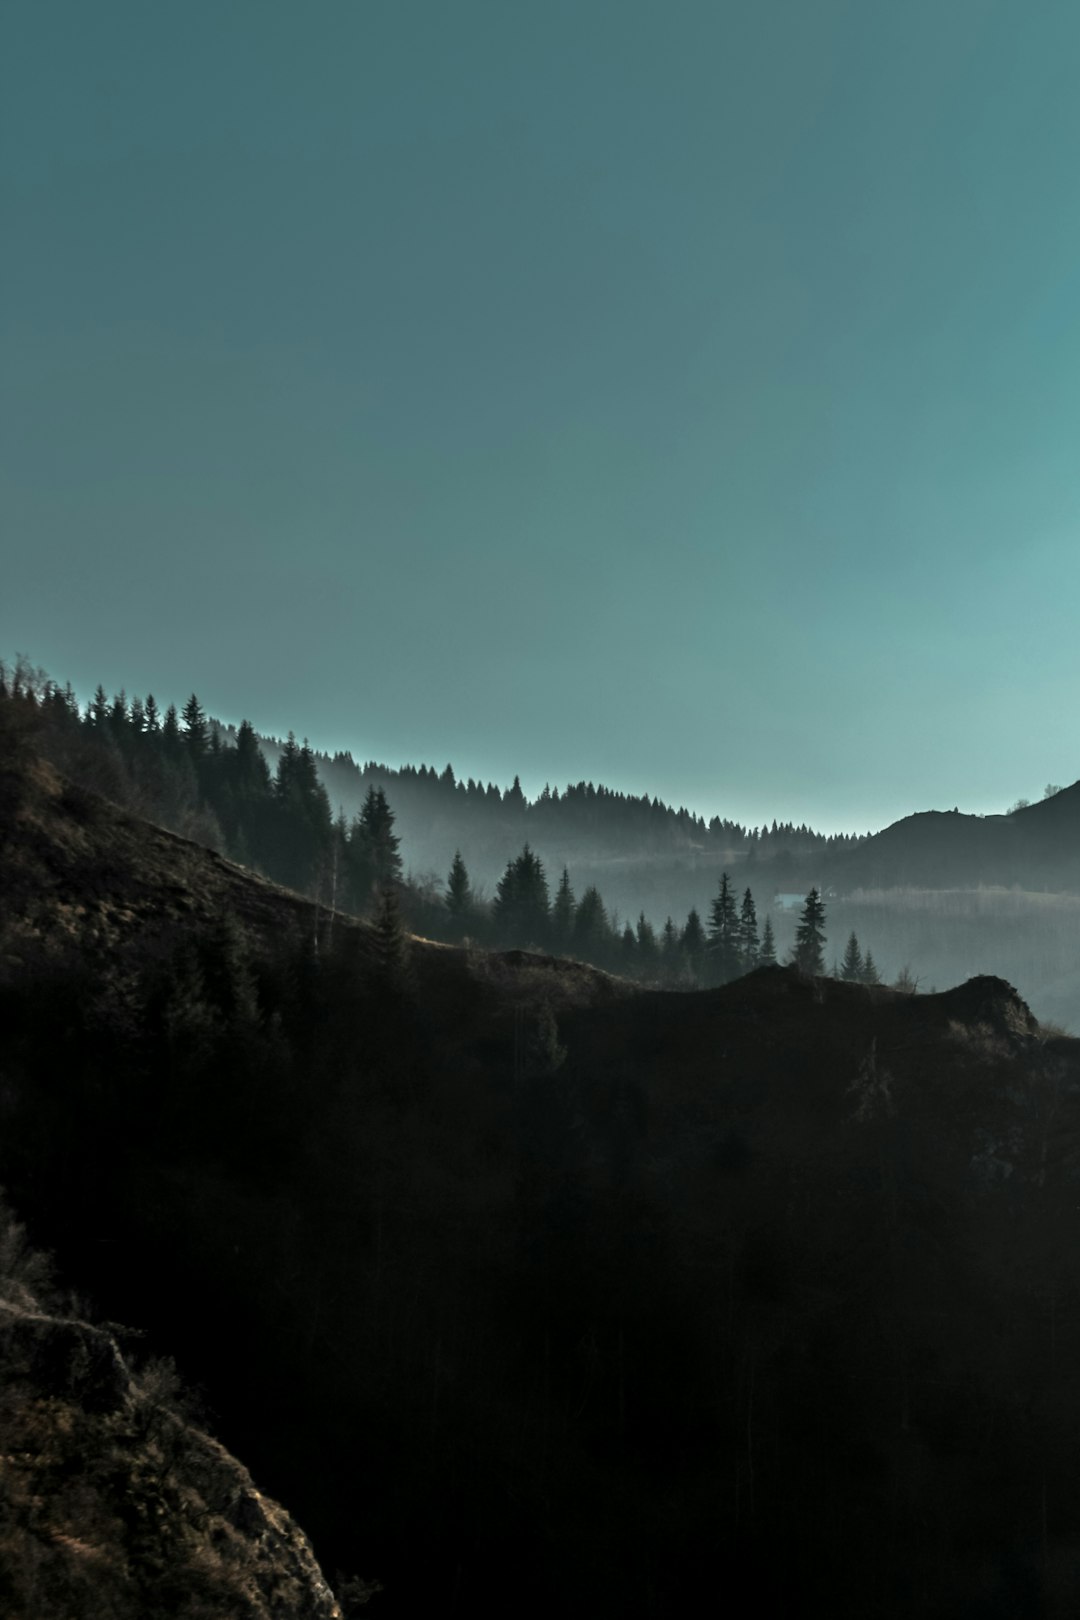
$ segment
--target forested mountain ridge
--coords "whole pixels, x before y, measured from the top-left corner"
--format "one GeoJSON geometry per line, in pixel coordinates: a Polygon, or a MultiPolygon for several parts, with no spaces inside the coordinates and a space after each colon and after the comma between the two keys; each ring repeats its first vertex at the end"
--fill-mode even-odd
{"type": "Polygon", "coordinates": [[[434,939],[554,950],[640,980],[673,986],[719,982],[758,960],[789,960],[796,946],[794,905],[814,886],[825,895],[828,913],[826,967],[838,974],[852,932],[886,981],[932,988],[982,973],[996,973],[1019,985],[1041,1017],[1080,1026],[1080,900],[1078,788],[1069,788],[1000,818],[923,811],[861,840],[824,840],[805,828],[748,829],[714,820],[711,826],[660,805],[584,785],[528,803],[521,791],[459,782],[451,770],[387,770],[318,755],[306,743],[262,741],[247,723],[232,735],[208,719],[194,695],[178,710],[100,690],[83,710],[70,692],[24,665],[0,671],[0,685],[50,758],[70,779],[319,901],[329,914],[370,914],[379,888],[394,885],[407,926],[434,939]],[[714,926],[719,893],[730,882],[738,905],[753,906],[745,947],[731,963],[714,926]],[[323,775],[353,796],[367,783],[358,814],[336,814],[323,775]],[[522,908],[510,895],[527,869],[536,904],[522,908]]]}
{"type": "MultiPolygon", "coordinates": [[[[331,755],[314,751],[314,758],[332,804],[355,814],[373,780],[394,788],[403,809],[414,795],[450,825],[469,812],[477,825],[488,817],[519,840],[523,831],[536,843],[541,832],[551,839],[599,845],[613,854],[682,851],[723,855],[758,853],[765,859],[782,850],[805,854],[856,843],[859,839],[845,834],[827,835],[790,822],[752,827],[715,815],[708,820],[681,807],[669,806],[655,796],[627,794],[586,780],[560,788],[548,786],[532,801],[523,792],[518,777],[508,789],[458,777],[449,763],[441,772],[427,765],[392,767],[373,761],[358,764],[348,752],[331,755]]],[[[259,742],[273,765],[285,745],[280,739],[259,735],[259,742]]]]}
{"type": "Polygon", "coordinates": [[[34,1232],[115,1319],[141,1322],[205,1389],[224,1439],[306,1526],[323,1561],[382,1580],[371,1612],[682,1617],[708,1592],[775,1612],[883,1616],[1074,1612],[1076,1456],[1080,1453],[1080,1289],[1072,1260],[1080,1238],[1080,1047],[1043,1034],[1009,985],[984,977],[942,995],[913,996],[767,968],[717,990],[676,994],[638,989],[577,963],[415,942],[385,919],[349,923],[85,792],[17,746],[0,752],[0,883],[7,898],[0,949],[0,1175],[34,1232]]]}
{"type": "MultiPolygon", "coordinates": [[[[739,905],[725,872],[714,869],[718,853],[690,861],[602,855],[604,881],[631,880],[642,887],[682,876],[693,896],[685,918],[653,927],[643,904],[623,924],[580,860],[556,879],[549,851],[530,848],[527,829],[576,805],[575,793],[549,795],[530,807],[518,786],[504,796],[490,786],[490,807],[464,813],[470,865],[456,846],[444,880],[437,874],[416,875],[416,849],[402,845],[398,816],[382,781],[371,780],[356,815],[334,814],[314,750],[290,737],[277,750],[272,773],[254,728],[243,722],[232,742],[206,717],[196,696],[162,714],[153,698],[107,698],[101,688],[83,712],[71,692],[22,665],[9,673],[0,668],[0,710],[7,726],[34,736],[34,745],[73,781],[230,857],[318,901],[330,914],[368,915],[390,889],[413,930],[453,942],[469,936],[483,944],[555,950],[634,977],[672,985],[719,982],[748,967],[775,959],[772,925],[766,922],[760,935],[750,886],[742,891],[740,919],[726,913],[739,905]],[[471,852],[490,837],[512,852],[502,862],[490,901],[471,852]],[[724,897],[720,923],[706,891],[718,887],[724,897]],[[739,945],[720,939],[738,921],[739,945]],[[697,905],[710,909],[707,939],[697,905]]],[[[398,773],[391,790],[411,794],[424,839],[443,824],[428,802],[433,794],[454,805],[469,785],[455,784],[449,769],[440,779],[424,771],[398,773]]],[[[589,815],[609,800],[628,815],[637,802],[583,785],[580,797],[589,815]]],[[[593,841],[593,862],[604,845],[593,841]]]]}
{"type": "MultiPolygon", "coordinates": [[[[595,885],[613,910],[635,918],[642,909],[658,929],[668,913],[681,917],[713,890],[722,870],[748,863],[748,882],[756,876],[762,889],[787,886],[831,852],[855,847],[861,839],[847,834],[824,834],[789,821],[751,828],[717,814],[707,819],[644,794],[637,796],[586,781],[545,788],[532,800],[525,795],[517,778],[508,788],[458,777],[450,763],[440,770],[422,764],[393,767],[374,761],[359,763],[348,753],[329,755],[312,749],[312,758],[333,810],[356,815],[372,786],[383,790],[392,804],[412,875],[421,881],[445,876],[456,849],[464,851],[477,889],[490,894],[510,857],[526,842],[542,851],[551,871],[569,867],[579,892],[595,885]]],[[[287,742],[259,734],[258,743],[273,770],[287,742]]],[[[222,736],[237,735],[226,726],[222,736]]]]}
{"type": "MultiPolygon", "coordinates": [[[[319,788],[327,821],[357,818],[372,787],[382,790],[392,805],[408,868],[421,881],[444,878],[456,849],[465,850],[475,890],[491,890],[508,861],[525,842],[542,851],[551,872],[570,865],[579,891],[602,878],[607,904],[634,915],[642,907],[654,926],[702,901],[723,868],[741,868],[762,893],[819,883],[846,894],[861,888],[963,888],[981,884],[1080,892],[1080,783],[998,816],[936,811],[914,812],[874,834],[824,834],[789,821],[751,827],[717,816],[707,819],[647,795],[625,794],[585,780],[527,798],[517,778],[509,788],[458,777],[452,766],[360,764],[348,753],[325,754],[290,736],[285,741],[209,718],[193,695],[180,711],[119,692],[110,699],[101,688],[82,712],[72,693],[23,663],[0,669],[0,695],[36,695],[55,730],[67,731],[69,756],[97,745],[93,784],[108,792],[116,777],[135,768],[140,743],[155,740],[175,779],[164,788],[168,817],[208,843],[235,841],[231,800],[269,785],[284,765],[295,777],[297,810],[319,788]],[[222,773],[231,779],[223,798],[214,781],[222,773]],[[184,781],[185,760],[198,768],[184,781]]],[[[160,766],[145,784],[148,795],[163,796],[160,766]]],[[[301,889],[309,885],[311,874],[298,866],[292,880],[301,889]]],[[[266,829],[262,841],[270,850],[284,835],[266,829]]]]}

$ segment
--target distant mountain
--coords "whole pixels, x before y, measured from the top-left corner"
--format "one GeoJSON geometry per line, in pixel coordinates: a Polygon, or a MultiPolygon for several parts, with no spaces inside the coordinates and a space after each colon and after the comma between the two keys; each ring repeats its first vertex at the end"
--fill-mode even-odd
{"type": "Polygon", "coordinates": [[[910,815],[863,841],[857,848],[829,853],[825,866],[832,883],[845,892],[857,887],[891,887],[907,885],[931,888],[965,888],[983,885],[1080,892],[1080,781],[1042,801],[1006,814],[981,817],[961,813],[930,811],[910,815]]]}

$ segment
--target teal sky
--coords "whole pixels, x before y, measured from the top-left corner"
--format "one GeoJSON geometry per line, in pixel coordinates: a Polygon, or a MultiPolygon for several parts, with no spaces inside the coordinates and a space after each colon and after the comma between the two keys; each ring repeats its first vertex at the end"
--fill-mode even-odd
{"type": "Polygon", "coordinates": [[[145,0],[4,0],[0,10],[0,451],[3,462],[0,654],[21,651],[86,693],[98,682],[181,701],[194,686],[212,712],[393,763],[420,760],[535,788],[585,777],[722,815],[864,829],[928,807],[990,810],[1080,775],[1080,6],[1048,0],[649,0],[220,0],[148,5],[145,0]]]}

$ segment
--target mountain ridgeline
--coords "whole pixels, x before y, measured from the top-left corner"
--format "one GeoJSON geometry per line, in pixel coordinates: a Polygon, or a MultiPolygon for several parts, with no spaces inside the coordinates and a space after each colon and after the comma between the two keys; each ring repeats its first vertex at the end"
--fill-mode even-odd
{"type": "MultiPolygon", "coordinates": [[[[245,1493],[271,1491],[303,1525],[324,1568],[363,1572],[350,1586],[374,1613],[679,1618],[708,1604],[734,1613],[1070,1617],[1075,1611],[1075,1505],[1080,1434],[1080,1211],[1080,1043],[1042,1030],[1009,984],[986,975],[941,995],[914,995],[773,965],[698,993],[649,989],[568,959],[436,944],[407,934],[389,886],[370,922],[336,914],[72,782],[41,756],[24,712],[0,704],[0,1177],[33,1235],[111,1320],[133,1324],[200,1387],[216,1432],[253,1473],[214,1481],[161,1448],[172,1424],[138,1401],[84,1420],[80,1383],[26,1396],[38,1418],[0,1520],[25,1574],[55,1567],[66,1582],[85,1572],[84,1526],[130,1501],[118,1470],[129,1426],[150,1425],[151,1452],[135,1483],[128,1547],[147,1615],[214,1610],[169,1610],[169,1582],[235,1577],[211,1565],[215,1524],[230,1539],[245,1493]],[[71,1427],[102,1444],[103,1507],[64,1475],[71,1427]],[[61,1491],[48,1517],[38,1480],[61,1491]]],[[[239,1544],[235,1580],[250,1580],[259,1550],[239,1544]]],[[[804,949],[820,952],[814,916],[802,917],[804,949]]],[[[276,1615],[318,1613],[302,1597],[276,1615]]]]}
{"type": "MultiPolygon", "coordinates": [[[[583,782],[527,799],[517,778],[509,788],[457,778],[452,767],[358,765],[349,754],[326,755],[298,742],[259,736],[247,721],[235,728],[208,718],[195,694],[179,710],[120,692],[110,699],[101,687],[83,708],[70,690],[23,663],[0,669],[0,691],[37,706],[59,763],[111,797],[157,811],[161,820],[241,860],[245,854],[257,864],[292,865],[297,887],[308,888],[320,878],[335,824],[347,832],[360,816],[373,786],[391,800],[411,870],[419,878],[432,870],[441,880],[457,848],[466,849],[476,884],[492,887],[508,859],[525,842],[542,849],[552,869],[565,860],[610,866],[614,881],[624,881],[620,866],[676,856],[708,870],[733,859],[760,858],[783,875],[791,861],[853,846],[859,841],[845,834],[826,836],[790,823],[750,829],[716,815],[709,821],[688,811],[583,782]]],[[[574,867],[580,886],[589,886],[574,867]]]]}
{"type": "Polygon", "coordinates": [[[777,961],[794,959],[798,902],[815,886],[827,901],[826,969],[840,977],[845,946],[853,933],[884,981],[927,990],[990,971],[1020,985],[1039,1016],[1073,1027],[1080,1017],[1080,784],[999,817],[923,811],[866,838],[828,837],[789,823],[750,829],[584,783],[528,801],[516,783],[506,790],[458,779],[451,768],[357,766],[347,755],[325,756],[289,738],[284,743],[208,720],[196,697],[162,712],[154,700],[98,693],[83,709],[70,692],[23,663],[0,672],[0,687],[18,699],[40,734],[38,745],[70,778],[320,901],[330,911],[370,911],[379,885],[394,882],[407,926],[432,938],[536,946],[578,956],[610,970],[669,986],[719,982],[715,955],[706,967],[701,945],[726,871],[740,901],[751,891],[761,940],[768,926],[777,961]],[[526,848],[541,866],[548,907],[546,928],[520,934],[520,906],[499,907],[500,893],[526,848]]]}

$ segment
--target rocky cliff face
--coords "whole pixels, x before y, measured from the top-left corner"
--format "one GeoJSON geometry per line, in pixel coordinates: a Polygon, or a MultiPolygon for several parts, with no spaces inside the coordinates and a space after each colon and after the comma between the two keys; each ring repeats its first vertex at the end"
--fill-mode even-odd
{"type": "Polygon", "coordinates": [[[246,1469],[219,1444],[185,1418],[176,1401],[176,1381],[168,1368],[156,1367],[138,1376],[126,1361],[112,1332],[42,1306],[33,1285],[35,1268],[10,1217],[0,1216],[0,1537],[0,1611],[10,1620],[70,1620],[71,1616],[142,1620],[165,1615],[186,1620],[294,1620],[341,1620],[342,1614],[305,1537],[283,1508],[258,1491],[246,1469]]]}

